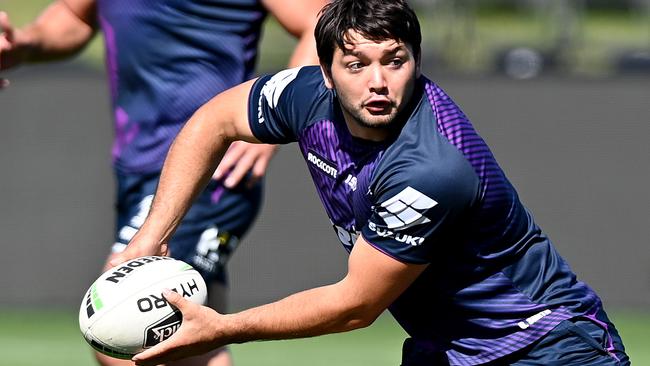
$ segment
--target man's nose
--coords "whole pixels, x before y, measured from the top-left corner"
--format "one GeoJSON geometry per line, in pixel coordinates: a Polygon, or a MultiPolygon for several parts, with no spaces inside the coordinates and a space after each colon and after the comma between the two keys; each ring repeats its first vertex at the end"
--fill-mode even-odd
{"type": "Polygon", "coordinates": [[[386,79],[384,74],[384,70],[382,69],[381,65],[372,65],[370,69],[370,73],[368,82],[368,86],[371,91],[377,93],[383,93],[387,88],[386,79]]]}

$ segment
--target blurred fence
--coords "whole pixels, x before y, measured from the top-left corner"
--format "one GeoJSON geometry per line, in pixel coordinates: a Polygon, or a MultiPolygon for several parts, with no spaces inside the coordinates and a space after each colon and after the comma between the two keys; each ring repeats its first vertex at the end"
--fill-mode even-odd
{"type": "MultiPolygon", "coordinates": [[[[549,75],[598,77],[618,75],[650,75],[650,0],[410,0],[417,12],[422,24],[424,60],[440,74],[475,75],[503,74],[513,78],[526,79],[549,75]]],[[[261,47],[260,70],[266,72],[284,67],[294,40],[271,18],[267,25],[261,47]]],[[[17,26],[32,20],[50,0],[0,0],[0,10],[7,10],[17,26]]],[[[103,59],[101,42],[98,37],[81,59],[98,66],[103,59]]]]}
{"type": "Polygon", "coordinates": [[[568,0],[421,0],[413,2],[423,23],[423,33],[426,46],[425,55],[446,73],[477,74],[499,73],[518,79],[526,79],[548,74],[600,76],[622,74],[639,74],[650,75],[650,0],[608,1],[568,0]]]}

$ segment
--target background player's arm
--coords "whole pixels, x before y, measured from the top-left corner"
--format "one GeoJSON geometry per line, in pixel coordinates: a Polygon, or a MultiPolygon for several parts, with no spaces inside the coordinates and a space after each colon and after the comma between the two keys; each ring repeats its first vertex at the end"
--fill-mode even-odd
{"type": "Polygon", "coordinates": [[[384,254],[359,237],[350,255],[347,275],[340,281],[332,285],[320,287],[298,293],[276,302],[229,315],[221,315],[208,308],[193,304],[172,293],[164,294],[170,302],[183,312],[183,322],[177,333],[167,341],[134,357],[137,364],[153,365],[203,352],[226,344],[260,340],[288,339],[348,331],[370,325],[422,272],[428,266],[402,263],[384,254]]]}
{"type": "Polygon", "coordinates": [[[330,1],[326,0],[305,0],[301,1],[289,0],[262,0],[264,5],[283,27],[288,32],[298,39],[298,43],[293,52],[288,65],[292,67],[304,65],[318,65],[318,60],[314,35],[314,30],[318,17],[319,11],[330,1]]]}
{"type": "Polygon", "coordinates": [[[0,27],[2,32],[0,36],[0,71],[28,62],[37,62],[61,59],[71,56],[83,48],[91,39],[96,31],[95,0],[58,0],[49,5],[33,22],[19,29],[13,27],[7,14],[3,12],[0,13],[0,27]]]}
{"type": "MultiPolygon", "coordinates": [[[[297,38],[298,42],[287,65],[293,67],[305,65],[318,65],[318,58],[313,33],[320,9],[329,2],[325,0],[304,0],[300,1],[288,0],[263,0],[264,7],[274,16],[287,32],[297,38]]],[[[271,159],[276,149],[275,145],[253,145],[241,142],[235,142],[231,147],[215,171],[213,178],[219,180],[227,176],[224,182],[225,186],[231,188],[235,186],[250,172],[250,176],[246,182],[249,187],[262,178],[271,159]]]]}
{"type": "Polygon", "coordinates": [[[130,242],[126,250],[110,262],[114,266],[124,261],[144,255],[167,255],[166,243],[195,198],[204,188],[210,179],[215,168],[231,143],[236,140],[242,140],[250,142],[258,142],[254,137],[248,124],[248,97],[255,79],[228,90],[218,95],[199,108],[189,120],[175,139],[166,158],[150,213],[139,231],[130,242]]]}

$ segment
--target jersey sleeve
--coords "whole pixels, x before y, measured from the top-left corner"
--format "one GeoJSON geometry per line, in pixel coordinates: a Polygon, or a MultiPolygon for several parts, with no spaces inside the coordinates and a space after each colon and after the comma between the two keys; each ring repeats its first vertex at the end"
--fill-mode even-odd
{"type": "Polygon", "coordinates": [[[443,169],[430,169],[430,165],[423,161],[402,165],[396,171],[380,173],[386,177],[378,181],[372,192],[372,212],[367,223],[361,230],[364,239],[379,250],[402,262],[422,264],[440,260],[440,254],[445,252],[445,245],[454,245],[454,235],[460,235],[458,230],[462,230],[462,218],[468,217],[476,201],[479,190],[478,179],[471,168],[462,162],[456,168],[447,166],[443,169]]]}
{"type": "Polygon", "coordinates": [[[320,70],[317,66],[308,66],[284,70],[272,75],[260,77],[253,85],[249,95],[248,106],[248,116],[250,128],[257,139],[265,143],[276,144],[284,144],[297,141],[300,131],[305,128],[308,124],[327,112],[323,111],[327,104],[321,102],[329,98],[330,93],[324,84],[320,70]]]}

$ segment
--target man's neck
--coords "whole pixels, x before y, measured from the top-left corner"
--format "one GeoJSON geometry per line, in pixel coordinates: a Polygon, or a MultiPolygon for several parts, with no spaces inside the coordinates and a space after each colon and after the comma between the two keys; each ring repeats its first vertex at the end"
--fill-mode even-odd
{"type": "Polygon", "coordinates": [[[351,116],[343,109],[343,114],[346,125],[351,135],[356,138],[376,142],[381,142],[389,138],[393,134],[393,129],[389,128],[377,128],[365,127],[360,124],[351,116]]]}

